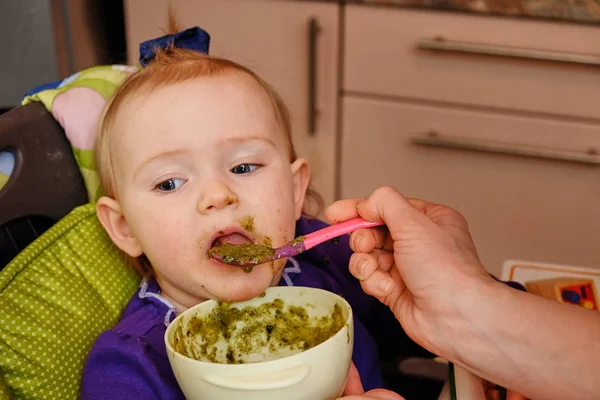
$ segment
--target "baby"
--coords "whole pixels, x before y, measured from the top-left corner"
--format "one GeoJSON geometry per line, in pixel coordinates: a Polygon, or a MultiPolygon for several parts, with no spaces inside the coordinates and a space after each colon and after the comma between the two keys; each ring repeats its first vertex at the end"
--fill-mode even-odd
{"type": "Polygon", "coordinates": [[[355,341],[353,357],[365,390],[385,386],[379,367],[378,344],[388,352],[417,346],[407,338],[389,309],[363,292],[359,283],[347,270],[351,253],[346,236],[338,243],[326,243],[299,256],[256,266],[249,273],[240,268],[218,263],[207,256],[209,249],[222,243],[268,243],[275,247],[325,226],[321,221],[308,217],[305,207],[313,193],[309,188],[310,170],[307,161],[297,157],[292,144],[288,110],[273,89],[253,72],[233,62],[209,56],[200,52],[169,46],[158,50],[150,62],[124,82],[106,108],[98,135],[95,157],[104,195],[97,201],[97,216],[114,244],[128,256],[143,279],[140,288],[130,301],[117,325],[98,337],[86,361],[82,385],[82,398],[141,398],[177,399],[183,397],[169,364],[163,339],[166,328],[178,313],[205,300],[244,301],[259,295],[269,286],[290,285],[322,288],[345,297],[353,307],[355,318],[355,341]],[[397,349],[392,349],[385,343],[393,343],[397,349]]]}

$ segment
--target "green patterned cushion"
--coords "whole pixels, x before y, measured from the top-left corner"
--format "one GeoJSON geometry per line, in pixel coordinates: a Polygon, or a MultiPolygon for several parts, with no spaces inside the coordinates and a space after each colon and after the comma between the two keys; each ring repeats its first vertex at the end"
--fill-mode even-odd
{"type": "MultiPolygon", "coordinates": [[[[93,158],[93,147],[98,129],[98,123],[103,109],[107,101],[116,91],[130,74],[138,70],[138,66],[110,65],[102,65],[88,68],[77,72],[61,81],[57,87],[47,88],[24,97],[22,101],[22,106],[35,101],[42,103],[62,127],[72,147],[74,155],[85,184],[90,202],[95,202],[101,195],[101,190],[93,158]]],[[[0,188],[2,183],[0,177],[0,188]]]]}
{"type": "Polygon", "coordinates": [[[126,266],[97,219],[94,204],[88,204],[75,209],[47,231],[23,251],[0,272],[0,399],[9,398],[6,387],[14,399],[76,399],[79,395],[81,375],[86,356],[97,335],[115,324],[127,303],[139,286],[139,278],[126,266]]]}
{"type": "Polygon", "coordinates": [[[8,387],[4,381],[4,380],[1,374],[0,375],[0,399],[9,399],[10,397],[10,392],[8,387]]]}

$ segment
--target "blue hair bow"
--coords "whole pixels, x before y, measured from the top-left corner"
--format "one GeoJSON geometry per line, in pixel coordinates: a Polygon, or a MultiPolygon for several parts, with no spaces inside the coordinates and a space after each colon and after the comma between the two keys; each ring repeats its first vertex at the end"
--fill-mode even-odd
{"type": "Polygon", "coordinates": [[[174,34],[170,34],[143,42],[140,45],[140,55],[139,60],[141,65],[144,67],[155,57],[157,49],[164,49],[170,46],[193,50],[208,54],[209,50],[210,36],[206,31],[198,27],[193,27],[174,34]]]}

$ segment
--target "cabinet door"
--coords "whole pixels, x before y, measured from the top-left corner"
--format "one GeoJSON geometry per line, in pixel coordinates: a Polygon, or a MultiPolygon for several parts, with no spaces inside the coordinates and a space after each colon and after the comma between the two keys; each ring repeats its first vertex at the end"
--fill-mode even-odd
{"type": "MultiPolygon", "coordinates": [[[[300,156],[308,159],[311,165],[314,186],[328,203],[334,199],[336,155],[335,149],[338,48],[338,7],[336,3],[254,0],[181,0],[173,2],[178,21],[185,28],[198,25],[211,34],[211,54],[236,61],[256,72],[276,89],[290,109],[295,147],[300,156]],[[311,39],[311,23],[313,19],[318,28],[311,39]],[[310,133],[311,113],[314,109],[314,131],[310,133]],[[314,43],[314,57],[310,57],[311,41],[314,43]]],[[[167,25],[167,0],[125,0],[129,62],[137,63],[139,42],[159,36],[167,25]]]]}
{"type": "Polygon", "coordinates": [[[511,258],[600,267],[600,165],[550,160],[528,157],[417,145],[411,140],[424,132],[435,130],[441,139],[458,137],[462,143],[501,143],[505,148],[523,149],[552,147],[561,155],[583,155],[590,148],[600,148],[600,127],[596,125],[477,112],[464,110],[350,97],[344,99],[341,174],[342,197],[365,196],[381,185],[391,185],[407,196],[421,198],[451,206],[466,216],[483,263],[489,271],[499,274],[503,260],[511,258]]]}

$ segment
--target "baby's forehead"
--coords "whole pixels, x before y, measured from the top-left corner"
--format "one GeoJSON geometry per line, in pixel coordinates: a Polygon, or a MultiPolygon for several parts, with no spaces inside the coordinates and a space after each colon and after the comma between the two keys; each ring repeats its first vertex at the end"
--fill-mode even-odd
{"type": "Polygon", "coordinates": [[[240,73],[227,73],[219,75],[186,79],[180,82],[170,82],[160,83],[154,86],[140,85],[139,89],[127,96],[126,101],[122,102],[116,118],[122,124],[130,121],[143,123],[148,119],[152,120],[159,116],[166,119],[180,110],[197,111],[188,115],[189,119],[206,109],[220,111],[224,109],[232,116],[239,115],[251,111],[253,116],[260,116],[266,119],[271,119],[276,117],[275,105],[266,88],[249,75],[240,73]],[[137,116],[146,117],[141,119],[137,116]]]}
{"type": "Polygon", "coordinates": [[[143,124],[148,120],[169,120],[174,119],[174,123],[192,119],[198,115],[210,120],[216,117],[223,117],[225,123],[230,120],[244,118],[254,122],[270,122],[278,117],[275,103],[265,88],[253,78],[245,74],[238,73],[234,74],[229,73],[220,75],[190,79],[175,83],[168,83],[163,86],[143,87],[138,92],[133,94],[124,105],[120,117],[126,124],[130,121],[143,124]]]}
{"type": "Polygon", "coordinates": [[[190,80],[171,85],[142,90],[129,96],[115,115],[114,126],[116,132],[113,149],[115,157],[138,158],[130,152],[142,152],[150,146],[150,152],[160,150],[160,143],[173,142],[180,142],[182,146],[196,144],[199,136],[215,140],[232,136],[237,137],[263,135],[275,142],[288,146],[286,136],[282,131],[274,105],[266,91],[252,78],[237,74],[190,80]]]}

